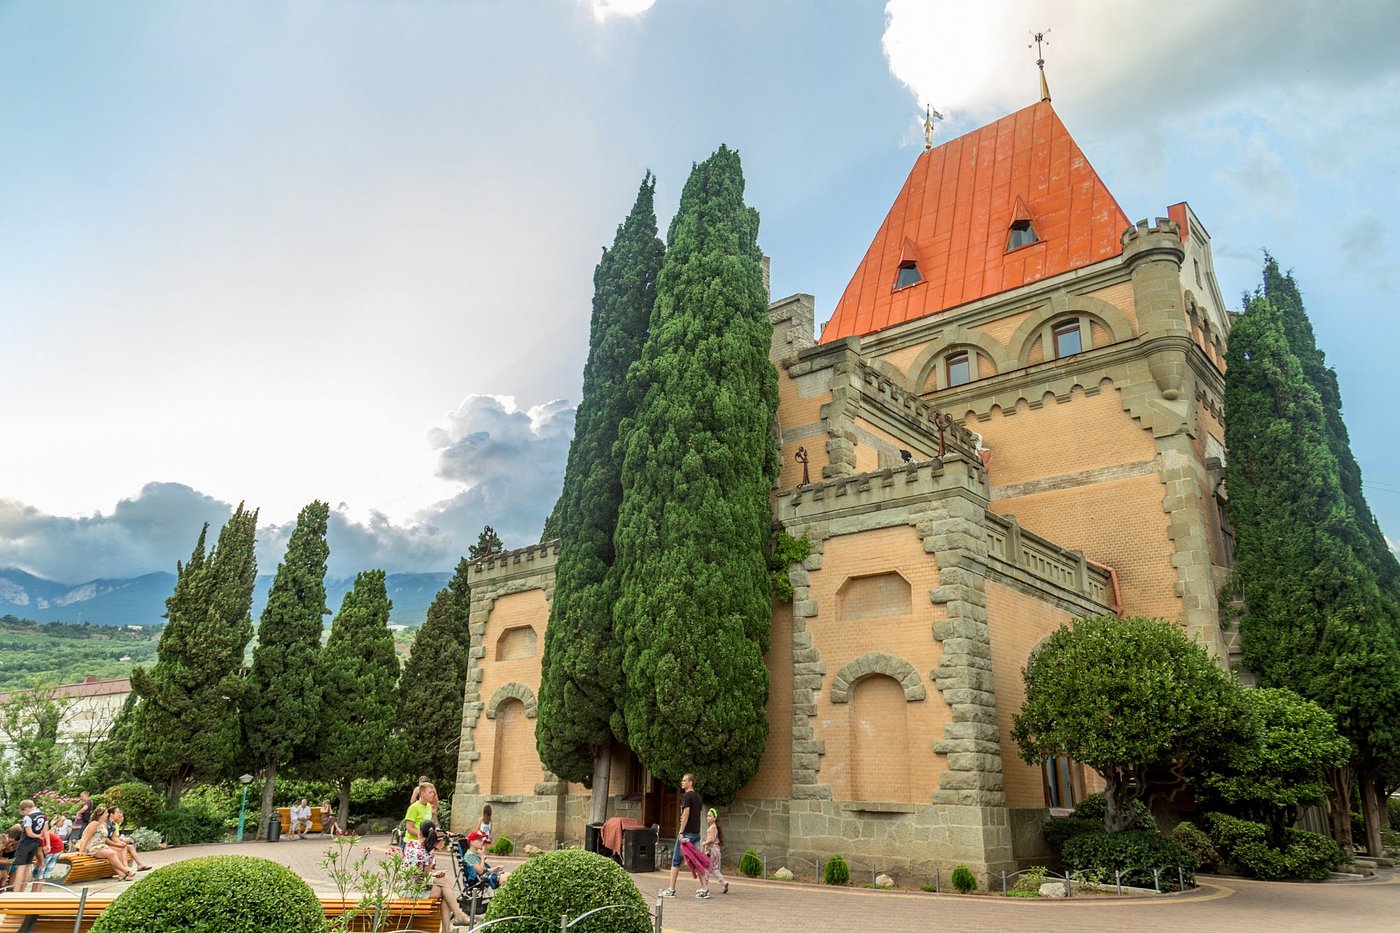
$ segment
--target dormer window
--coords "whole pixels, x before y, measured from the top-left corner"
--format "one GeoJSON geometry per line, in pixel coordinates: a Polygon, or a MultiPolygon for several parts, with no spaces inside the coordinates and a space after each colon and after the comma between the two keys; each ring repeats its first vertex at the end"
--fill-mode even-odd
{"type": "Polygon", "coordinates": [[[1039,239],[1029,219],[1019,219],[1011,223],[1006,250],[1008,252],[1033,244],[1039,239]]]}
{"type": "Polygon", "coordinates": [[[895,288],[899,289],[917,284],[923,280],[915,261],[905,261],[899,265],[896,279],[895,288]]]}

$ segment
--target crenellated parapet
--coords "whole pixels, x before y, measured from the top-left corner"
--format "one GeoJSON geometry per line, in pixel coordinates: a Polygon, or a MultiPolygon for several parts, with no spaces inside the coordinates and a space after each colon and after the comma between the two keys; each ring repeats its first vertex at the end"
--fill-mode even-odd
{"type": "Polygon", "coordinates": [[[560,543],[558,539],[488,555],[471,562],[471,585],[476,586],[479,582],[506,578],[522,574],[531,574],[552,569],[557,559],[560,543]]]}
{"type": "Polygon", "coordinates": [[[1177,222],[1168,218],[1158,217],[1151,226],[1146,219],[1139,220],[1135,226],[1126,228],[1121,235],[1123,261],[1129,265],[1148,257],[1174,260],[1178,265],[1185,259],[1185,250],[1180,239],[1180,227],[1177,222]]]}
{"type": "Polygon", "coordinates": [[[904,379],[892,377],[886,369],[879,367],[862,358],[857,364],[865,394],[917,425],[923,437],[929,440],[938,439],[940,454],[952,451],[975,457],[977,443],[971,432],[946,414],[923,399],[911,389],[904,379]]]}

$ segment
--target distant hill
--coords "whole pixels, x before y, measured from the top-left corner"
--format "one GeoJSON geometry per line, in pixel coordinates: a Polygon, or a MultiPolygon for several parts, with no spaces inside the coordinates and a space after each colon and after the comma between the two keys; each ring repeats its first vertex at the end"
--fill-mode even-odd
{"type": "MultiPolygon", "coordinates": [[[[159,622],[165,610],[165,601],[174,589],[175,575],[164,571],[125,579],[95,579],[79,585],[52,581],[12,568],[0,570],[0,615],[9,614],[38,621],[87,622],[107,626],[148,625],[159,622]]],[[[450,581],[450,572],[388,574],[386,581],[392,605],[391,618],[392,623],[414,626],[422,623],[433,597],[450,581]]],[[[353,578],[327,578],[327,601],[333,615],[354,583],[353,578]]],[[[274,575],[262,574],[256,579],[253,612],[255,622],[260,615],[274,575]]]]}

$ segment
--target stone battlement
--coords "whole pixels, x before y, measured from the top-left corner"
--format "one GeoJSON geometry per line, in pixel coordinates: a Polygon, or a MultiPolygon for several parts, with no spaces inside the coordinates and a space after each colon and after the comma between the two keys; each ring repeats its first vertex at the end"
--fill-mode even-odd
{"type": "Polygon", "coordinates": [[[473,585],[482,580],[504,578],[523,573],[530,573],[552,568],[556,562],[560,543],[558,538],[550,541],[489,555],[471,562],[471,581],[473,585]]]}
{"type": "Polygon", "coordinates": [[[882,401],[902,411],[906,417],[912,418],[929,436],[942,436],[946,450],[954,450],[974,458],[977,446],[972,434],[951,417],[923,399],[886,373],[862,359],[857,365],[866,392],[880,397],[882,401]]]}

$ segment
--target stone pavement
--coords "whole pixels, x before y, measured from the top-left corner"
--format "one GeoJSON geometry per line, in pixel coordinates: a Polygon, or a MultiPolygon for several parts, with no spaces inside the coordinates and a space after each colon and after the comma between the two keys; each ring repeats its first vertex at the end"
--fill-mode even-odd
{"type": "MultiPolygon", "coordinates": [[[[711,933],[717,929],[739,933],[843,933],[847,931],[878,931],[882,933],[955,933],[1023,928],[1054,933],[1099,928],[1133,929],[1134,933],[1187,933],[1191,931],[1265,931],[1269,933],[1324,933],[1400,929],[1400,876],[1382,871],[1376,879],[1319,884],[1254,882],[1235,878],[1203,877],[1201,889],[1183,895],[1116,899],[1014,899],[986,896],[931,895],[920,892],[818,887],[810,884],[732,879],[729,895],[714,894],[708,901],[693,898],[694,882],[683,876],[676,898],[664,900],[664,923],[667,933],[711,933]]],[[[319,891],[333,891],[319,862],[329,846],[324,838],[177,848],[142,855],[155,866],[201,855],[236,853],[266,857],[289,866],[319,891]]],[[[665,872],[632,875],[650,905],[666,882],[665,872]]],[[[385,851],[388,837],[370,837],[363,842],[373,851],[385,851]]],[[[121,888],[125,884],[112,882],[100,887],[121,888]]],[[[500,859],[508,867],[520,859],[500,859]]]]}

